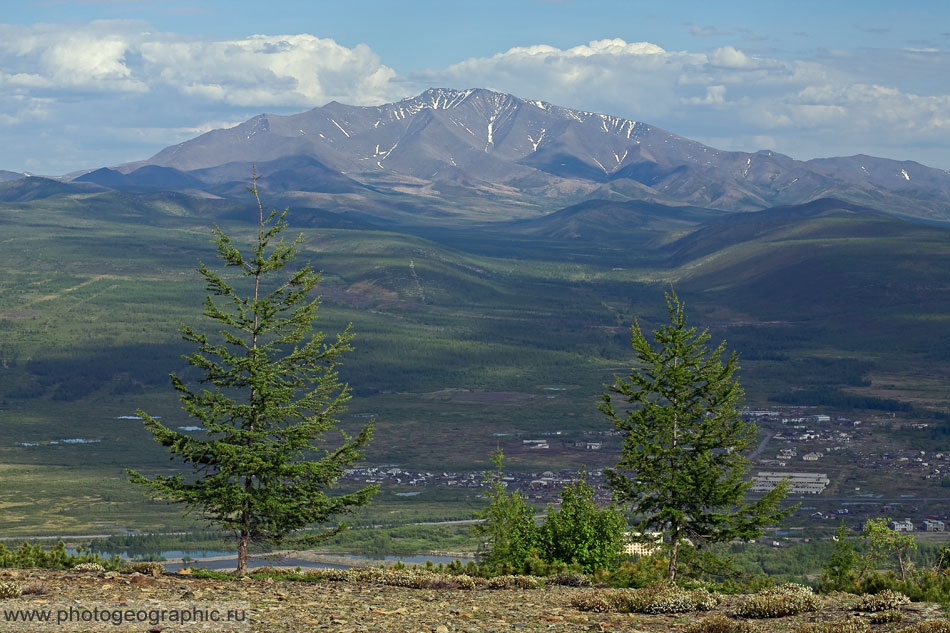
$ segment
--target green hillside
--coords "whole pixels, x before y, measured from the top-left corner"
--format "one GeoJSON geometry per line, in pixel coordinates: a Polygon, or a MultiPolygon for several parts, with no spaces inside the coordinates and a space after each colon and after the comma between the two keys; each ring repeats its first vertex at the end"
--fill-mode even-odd
{"type": "MultiPolygon", "coordinates": [[[[563,431],[567,442],[587,431],[608,430],[594,402],[614,374],[630,371],[629,326],[637,316],[646,328],[663,318],[662,292],[674,284],[697,323],[707,325],[742,355],[742,379],[751,403],[764,406],[790,392],[879,395],[878,378],[885,375],[889,384],[909,384],[922,372],[950,372],[950,229],[907,222],[856,208],[827,203],[815,207],[729,215],[695,210],[665,219],[662,206],[645,211],[622,205],[597,205],[537,222],[386,230],[359,217],[291,209],[291,223],[304,234],[302,257],[324,273],[320,328],[331,333],[353,323],[356,348],[340,372],[357,392],[345,424],[354,429],[372,415],[379,421],[368,461],[439,470],[483,469],[500,438],[563,431]],[[576,227],[588,236],[553,229],[581,213],[595,213],[576,227]],[[634,247],[624,228],[625,212],[641,238],[634,247]]],[[[256,228],[235,219],[247,206],[179,194],[74,193],[0,205],[0,469],[5,475],[0,501],[22,533],[91,528],[95,523],[159,524],[180,522],[124,484],[124,467],[158,470],[169,463],[131,415],[141,407],[175,425],[188,426],[166,377],[184,369],[178,323],[201,324],[200,303],[206,293],[194,270],[198,259],[214,261],[209,229],[215,221],[239,242],[256,228]],[[77,438],[90,443],[48,443],[77,438]]],[[[609,464],[610,455],[568,451],[513,452],[507,462],[512,468],[541,470],[609,464]]],[[[936,383],[912,394],[915,407],[928,416],[949,409],[950,395],[936,383]]],[[[910,391],[888,390],[886,397],[909,403],[910,391]]]]}

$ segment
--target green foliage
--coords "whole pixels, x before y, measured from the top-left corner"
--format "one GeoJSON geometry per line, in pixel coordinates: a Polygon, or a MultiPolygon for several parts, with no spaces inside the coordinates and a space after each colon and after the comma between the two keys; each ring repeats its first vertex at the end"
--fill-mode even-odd
{"type": "Polygon", "coordinates": [[[609,585],[613,587],[634,588],[640,588],[656,584],[662,581],[666,578],[669,562],[667,558],[659,555],[642,556],[635,559],[622,561],[616,568],[609,570],[598,570],[593,577],[596,582],[609,585]]]}
{"type": "Polygon", "coordinates": [[[10,550],[4,545],[0,543],[0,568],[30,568],[69,569],[84,564],[99,564],[103,569],[116,570],[122,565],[118,556],[106,559],[83,548],[78,548],[75,554],[68,553],[64,542],[60,541],[54,546],[45,549],[41,544],[24,542],[14,550],[10,550]]]}
{"type": "Polygon", "coordinates": [[[687,541],[699,544],[760,537],[766,525],[777,523],[791,511],[777,509],[789,488],[785,482],[753,503],[745,503],[744,496],[751,483],[744,480],[751,463],[741,453],[755,444],[756,427],[740,419],[738,411],[744,394],[735,376],[739,361],[734,351],[724,364],[721,359],[726,350],[724,341],[713,350],[706,346],[711,334],[688,326],[683,304],[674,293],[665,295],[670,323],[654,329],[655,350],[636,321],[632,329],[632,343],[639,365],[626,380],[618,378],[602,397],[600,409],[624,435],[622,454],[616,468],[604,473],[618,500],[627,503],[640,519],[639,532],[662,532],[669,558],[668,580],[675,581],[680,546],[687,541]],[[616,411],[611,393],[621,397],[631,406],[626,413],[616,411]],[[635,472],[635,478],[624,473],[635,472]]]}
{"type": "Polygon", "coordinates": [[[502,478],[503,454],[499,448],[494,455],[496,470],[490,477],[489,505],[475,516],[483,521],[473,527],[474,533],[485,539],[486,550],[478,559],[490,575],[522,573],[546,576],[566,571],[581,570],[590,573],[596,570],[613,568],[621,559],[626,521],[622,512],[615,506],[599,509],[594,502],[594,490],[583,478],[565,487],[559,509],[549,508],[543,523],[536,526],[533,511],[517,490],[508,494],[502,478]]]}
{"type": "Polygon", "coordinates": [[[901,581],[906,581],[911,568],[912,563],[909,557],[911,553],[917,551],[918,547],[913,534],[899,532],[888,527],[888,519],[881,517],[870,519],[865,523],[862,534],[871,543],[866,565],[872,568],[880,562],[891,556],[896,560],[901,577],[901,581]]]}
{"type": "Polygon", "coordinates": [[[594,489],[582,478],[564,488],[559,510],[550,509],[540,529],[539,542],[542,558],[551,561],[562,561],[569,564],[576,564],[589,573],[599,569],[613,569],[621,558],[624,542],[624,534],[627,521],[620,509],[614,506],[598,509],[594,502],[594,489]]]}
{"type": "Polygon", "coordinates": [[[509,494],[502,479],[503,454],[501,450],[497,449],[494,456],[495,471],[490,480],[490,489],[486,494],[489,504],[483,511],[476,513],[475,517],[483,521],[473,526],[473,532],[484,539],[487,549],[479,557],[480,562],[488,567],[497,569],[504,573],[523,568],[528,559],[537,554],[538,540],[538,530],[535,524],[533,511],[517,490],[509,494]]]}
{"type": "MultiPolygon", "coordinates": [[[[287,245],[279,235],[287,226],[285,213],[272,212],[265,218],[254,177],[253,193],[259,210],[258,237],[248,258],[218,226],[213,231],[218,257],[228,267],[239,268],[247,294],[201,262],[199,272],[211,294],[204,300],[204,314],[221,328],[214,337],[182,324],[182,337],[198,349],[185,358],[211,388],[195,389],[174,373],[170,377],[186,412],[205,428],[205,439],[172,430],[144,412],[139,412],[156,441],[191,467],[191,477],[157,475],[151,478],[129,469],[130,480],[148,489],[154,497],[179,503],[238,535],[238,573],[245,572],[249,541],[285,542],[290,535],[366,504],[377,489],[371,486],[351,493],[332,496],[325,493],[358,458],[373,435],[369,424],[355,438],[344,434],[336,445],[327,449],[325,434],[339,425],[337,417],[350,399],[349,388],[339,382],[337,370],[342,355],[352,349],[350,327],[329,342],[323,333],[312,331],[320,300],[311,296],[321,279],[308,264],[280,281],[272,281],[272,274],[282,270],[295,258],[300,238],[287,245]]],[[[292,539],[296,543],[313,542],[336,531],[292,539]]]]}
{"type": "Polygon", "coordinates": [[[861,558],[855,549],[854,540],[849,537],[847,529],[843,520],[835,533],[834,548],[823,571],[821,579],[821,586],[826,591],[836,590],[841,591],[853,587],[861,558]]]}

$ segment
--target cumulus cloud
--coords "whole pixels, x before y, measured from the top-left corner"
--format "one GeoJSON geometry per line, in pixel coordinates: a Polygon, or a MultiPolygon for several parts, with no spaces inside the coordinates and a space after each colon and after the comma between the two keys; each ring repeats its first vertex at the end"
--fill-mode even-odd
{"type": "MultiPolygon", "coordinates": [[[[610,113],[649,122],[690,137],[733,140],[720,146],[744,150],[775,149],[801,158],[862,152],[901,156],[916,150],[920,160],[945,167],[947,158],[927,149],[936,143],[950,144],[947,113],[950,109],[950,86],[933,80],[935,70],[950,69],[950,55],[931,51],[827,51],[807,59],[789,59],[751,53],[735,46],[723,46],[704,53],[666,50],[652,43],[610,39],[565,49],[544,45],[513,48],[490,57],[470,59],[441,70],[432,70],[410,76],[420,85],[483,86],[570,106],[610,113]],[[768,141],[775,144],[770,146],[751,144],[768,141]],[[935,94],[920,94],[927,87],[935,94]],[[736,148],[737,141],[750,144],[736,148]]],[[[696,34],[711,34],[704,26],[696,34]]]]}
{"type": "Polygon", "coordinates": [[[144,24],[121,21],[102,21],[79,25],[35,25],[31,27],[0,25],[0,86],[15,90],[80,91],[102,93],[144,93],[167,87],[186,96],[241,106],[314,106],[336,99],[358,104],[377,103],[395,96],[392,81],[395,75],[366,44],[350,48],[310,35],[257,35],[241,39],[219,40],[194,40],[173,34],[149,32],[144,24]]]}
{"type": "Polygon", "coordinates": [[[396,72],[381,64],[379,57],[364,44],[348,49],[333,40],[304,35],[270,36],[256,35],[245,39],[205,42],[145,41],[140,48],[145,67],[161,82],[186,94],[237,105],[286,105],[314,106],[334,99],[356,104],[378,103],[394,96],[392,82],[396,72]]]}

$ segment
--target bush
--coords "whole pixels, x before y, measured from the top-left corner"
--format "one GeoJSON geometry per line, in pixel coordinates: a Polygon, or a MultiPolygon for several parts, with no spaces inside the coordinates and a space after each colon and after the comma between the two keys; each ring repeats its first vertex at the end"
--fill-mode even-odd
{"type": "Polygon", "coordinates": [[[543,579],[537,577],[524,575],[505,575],[495,577],[488,580],[488,588],[493,589],[510,589],[514,588],[523,589],[537,589],[545,584],[543,579]]]}
{"type": "Polygon", "coordinates": [[[595,491],[582,476],[579,480],[565,487],[559,509],[549,508],[543,524],[538,531],[538,545],[543,559],[549,561],[559,561],[580,566],[587,573],[600,569],[611,569],[617,565],[623,553],[626,518],[621,510],[615,506],[599,509],[594,503],[595,491]]]}
{"type": "Polygon", "coordinates": [[[134,562],[129,565],[129,571],[145,574],[149,574],[156,577],[166,572],[166,569],[164,565],[158,562],[138,561],[140,562],[134,562]]]}
{"type": "Polygon", "coordinates": [[[719,597],[703,589],[688,590],[680,589],[675,584],[661,583],[642,589],[625,589],[593,591],[583,594],[572,601],[572,606],[581,610],[594,611],[604,610],[631,613],[657,614],[670,613],[680,613],[710,610],[720,603],[719,597]]]}
{"type": "Polygon", "coordinates": [[[36,568],[59,569],[75,568],[76,565],[84,563],[96,563],[107,569],[116,570],[122,563],[117,555],[107,560],[83,548],[79,548],[76,554],[68,554],[64,541],[59,541],[56,545],[46,549],[40,544],[31,544],[24,542],[14,550],[10,550],[4,545],[0,543],[0,568],[36,568]]]}
{"type": "Polygon", "coordinates": [[[950,620],[942,619],[944,620],[936,620],[921,622],[911,626],[903,628],[897,631],[897,633],[950,633],[950,620]]]}
{"type": "Polygon", "coordinates": [[[420,568],[392,569],[368,568],[357,568],[344,570],[328,569],[318,569],[312,570],[302,577],[314,580],[324,580],[362,582],[370,582],[392,586],[421,589],[461,589],[470,590],[488,586],[488,581],[483,579],[461,574],[456,575],[436,573],[420,568]]]}
{"type": "Polygon", "coordinates": [[[603,613],[615,610],[616,602],[614,595],[617,590],[610,590],[606,591],[590,591],[574,597],[571,602],[571,606],[583,611],[599,613],[603,613]]]}
{"type": "Polygon", "coordinates": [[[31,582],[22,586],[21,595],[44,595],[50,592],[49,586],[42,582],[31,582]]]}
{"type": "Polygon", "coordinates": [[[0,599],[16,598],[20,596],[22,592],[20,584],[15,581],[0,581],[0,599]]]}
{"type": "Polygon", "coordinates": [[[902,593],[887,589],[879,593],[862,595],[853,609],[857,611],[876,612],[891,610],[902,605],[910,603],[910,598],[902,593]]]}
{"type": "Polygon", "coordinates": [[[811,588],[792,583],[787,583],[778,587],[766,589],[757,594],[750,596],[736,609],[736,614],[742,617],[759,618],[767,618],[782,617],[817,610],[821,604],[820,598],[814,594],[811,588]]]}
{"type": "Polygon", "coordinates": [[[796,629],[794,633],[868,633],[870,628],[867,622],[859,618],[849,617],[849,618],[820,623],[808,624],[796,629]]]}
{"type": "Polygon", "coordinates": [[[616,587],[628,587],[637,588],[646,587],[664,581],[667,575],[668,560],[660,556],[645,556],[632,561],[626,561],[622,563],[615,569],[607,571],[603,569],[594,574],[594,581],[616,587]]]}
{"type": "Polygon", "coordinates": [[[902,612],[896,609],[890,609],[870,614],[869,621],[873,624],[879,624],[895,622],[900,622],[903,618],[902,612]]]}
{"type": "Polygon", "coordinates": [[[75,571],[84,572],[100,572],[105,571],[103,566],[101,564],[94,562],[85,562],[77,564],[71,568],[75,571]]]}
{"type": "Polygon", "coordinates": [[[565,572],[553,575],[546,579],[546,584],[553,585],[576,587],[590,587],[593,583],[586,575],[578,572],[565,572]]]}
{"type": "Polygon", "coordinates": [[[756,633],[758,630],[754,625],[748,622],[732,619],[720,613],[716,613],[688,625],[685,629],[685,633],[756,633]]]}

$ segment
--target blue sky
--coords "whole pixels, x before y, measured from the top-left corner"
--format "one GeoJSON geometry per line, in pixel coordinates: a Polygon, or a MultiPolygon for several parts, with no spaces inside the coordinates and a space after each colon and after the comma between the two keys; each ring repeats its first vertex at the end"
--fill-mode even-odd
{"type": "Polygon", "coordinates": [[[5,8],[0,20],[0,131],[5,143],[0,169],[52,175],[146,158],[162,148],[214,128],[233,125],[261,112],[285,114],[320,106],[331,100],[368,106],[414,95],[429,87],[485,87],[575,108],[608,113],[646,122],[723,149],[772,149],[798,158],[865,153],[950,168],[950,3],[938,1],[804,0],[794,2],[531,0],[384,1],[102,0],[26,0],[5,8]]]}

